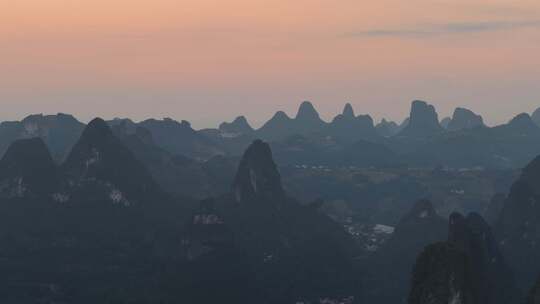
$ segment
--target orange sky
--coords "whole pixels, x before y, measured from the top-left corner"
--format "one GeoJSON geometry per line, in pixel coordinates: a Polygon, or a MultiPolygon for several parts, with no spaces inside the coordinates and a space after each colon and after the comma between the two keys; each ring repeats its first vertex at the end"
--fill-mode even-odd
{"type": "Polygon", "coordinates": [[[213,126],[238,114],[245,114],[256,125],[270,117],[276,110],[283,109],[292,115],[301,100],[310,99],[328,120],[349,100],[358,113],[371,113],[377,120],[383,116],[398,120],[405,118],[411,99],[425,99],[437,106],[441,116],[447,115],[457,106],[466,106],[483,114],[488,122],[499,123],[520,112],[531,111],[540,105],[540,1],[480,0],[381,0],[373,1],[351,0],[276,0],[272,1],[250,0],[211,1],[207,0],[1,0],[0,8],[0,119],[17,119],[34,112],[70,112],[86,120],[98,115],[103,117],[128,116],[137,119],[168,116],[192,121],[196,127],[213,126]]]}

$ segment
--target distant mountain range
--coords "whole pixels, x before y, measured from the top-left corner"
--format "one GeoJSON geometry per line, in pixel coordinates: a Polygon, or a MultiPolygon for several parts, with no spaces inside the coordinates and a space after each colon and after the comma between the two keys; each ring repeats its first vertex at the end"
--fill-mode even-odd
{"type": "MultiPolygon", "coordinates": [[[[326,165],[392,166],[405,164],[417,166],[426,166],[516,168],[522,167],[540,152],[540,131],[538,110],[532,117],[526,114],[520,114],[506,124],[494,127],[486,127],[481,116],[463,108],[457,108],[452,117],[440,123],[435,108],[426,102],[417,100],[412,103],[410,117],[401,124],[385,120],[376,125],[369,115],[355,115],[352,105],[346,104],[342,112],[330,122],[323,121],[311,103],[303,102],[294,118],[289,118],[285,113],[280,111],[259,129],[252,128],[244,116],[240,116],[230,123],[223,123],[216,129],[194,130],[187,121],[178,122],[168,118],[161,120],[151,119],[136,123],[128,119],[117,119],[107,122],[111,126],[124,125],[124,133],[133,135],[138,127],[145,129],[152,138],[153,145],[174,156],[187,157],[197,162],[206,161],[216,156],[238,157],[254,139],[262,139],[268,141],[279,150],[295,151],[284,160],[290,163],[302,159],[326,165]],[[369,150],[372,156],[368,157],[361,150],[369,150]],[[350,156],[342,157],[343,152],[350,156]]],[[[63,161],[86,126],[68,114],[48,115],[32,115],[19,122],[4,122],[0,124],[0,154],[4,153],[11,142],[18,139],[40,137],[47,145],[55,162],[63,161]]]]}
{"type": "MultiPolygon", "coordinates": [[[[197,162],[206,161],[216,156],[238,157],[254,139],[262,139],[268,141],[279,150],[295,151],[284,160],[290,163],[302,159],[326,165],[392,166],[405,164],[419,166],[518,168],[523,166],[540,152],[540,131],[538,110],[532,117],[526,114],[520,114],[506,124],[494,127],[486,127],[481,116],[463,108],[457,108],[452,117],[440,123],[435,108],[424,101],[416,101],[412,103],[410,117],[400,124],[385,120],[375,125],[370,115],[355,115],[352,105],[346,104],[342,112],[330,122],[323,121],[311,103],[306,101],[301,104],[295,118],[290,118],[283,112],[279,111],[259,129],[252,128],[244,116],[240,116],[230,123],[223,123],[216,129],[194,130],[187,121],[178,122],[168,118],[161,120],[151,119],[136,123],[128,119],[117,119],[107,122],[111,126],[124,125],[124,133],[133,135],[138,127],[145,129],[152,138],[153,145],[174,156],[187,157],[197,162]],[[368,149],[372,156],[368,157],[361,151],[368,149]],[[341,153],[349,153],[345,158],[341,153]]],[[[32,115],[19,122],[5,122],[0,124],[0,154],[4,153],[11,142],[18,139],[40,137],[47,145],[55,162],[63,161],[86,126],[68,114],[48,115],[32,115]]]]}
{"type": "MultiPolygon", "coordinates": [[[[538,298],[539,240],[540,158],[540,129],[528,114],[521,114],[502,126],[486,127],[479,116],[465,109],[457,109],[445,128],[440,124],[434,107],[423,101],[414,101],[409,120],[400,125],[388,122],[375,126],[370,116],[356,116],[350,104],[330,123],[322,121],[312,105],[304,101],[294,119],[281,115],[258,130],[251,128],[244,117],[221,125],[219,129],[193,130],[187,121],[149,120],[137,123],[125,118],[107,121],[97,118],[85,125],[68,115],[31,116],[21,121],[0,124],[4,152],[0,162],[0,267],[6,276],[0,287],[0,299],[8,303],[114,303],[119,302],[174,303],[181,299],[190,303],[215,303],[225,299],[232,303],[245,303],[247,299],[264,299],[263,303],[422,303],[519,304],[527,297],[532,304],[538,298]],[[434,208],[444,203],[422,198],[424,187],[405,175],[419,164],[430,169],[414,172],[438,183],[452,183],[446,166],[456,166],[459,174],[487,168],[515,168],[528,163],[507,194],[495,195],[488,209],[489,223],[474,211],[465,216],[455,211],[447,220],[434,208]],[[349,205],[334,201],[331,207],[323,199],[301,202],[291,197],[288,185],[283,184],[283,171],[299,169],[300,178],[312,179],[310,189],[330,185],[332,192],[344,191],[342,198],[364,192],[349,205]],[[361,212],[371,209],[395,219],[395,227],[378,224],[368,233],[364,225],[375,219],[363,219],[361,212]],[[401,206],[389,202],[385,207],[372,204],[388,190],[410,202],[401,206]],[[327,210],[335,207],[342,218],[329,217],[327,210]],[[354,185],[354,192],[342,187],[345,183],[354,185]],[[314,179],[307,167],[318,173],[314,179]],[[273,140],[258,139],[264,134],[273,140]]],[[[458,196],[466,194],[458,181],[447,190],[458,196]]],[[[451,212],[457,206],[445,201],[451,212]]]]}

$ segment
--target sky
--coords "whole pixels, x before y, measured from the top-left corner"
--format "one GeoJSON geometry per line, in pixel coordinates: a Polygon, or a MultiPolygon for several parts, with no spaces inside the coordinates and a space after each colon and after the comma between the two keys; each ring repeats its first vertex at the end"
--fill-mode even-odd
{"type": "Polygon", "coordinates": [[[293,117],[301,101],[310,99],[326,121],[340,112],[346,102],[350,102],[358,114],[371,114],[376,121],[384,117],[398,121],[407,117],[411,100],[422,99],[436,105],[440,118],[450,115],[455,107],[464,106],[483,115],[489,124],[504,123],[520,112],[531,112],[540,105],[540,0],[271,0],[6,0],[0,0],[0,120],[16,120],[32,113],[70,113],[85,121],[97,116],[105,118],[130,117],[136,120],[167,117],[189,120],[197,128],[212,127],[244,114],[253,125],[259,126],[280,109],[293,117]]]}

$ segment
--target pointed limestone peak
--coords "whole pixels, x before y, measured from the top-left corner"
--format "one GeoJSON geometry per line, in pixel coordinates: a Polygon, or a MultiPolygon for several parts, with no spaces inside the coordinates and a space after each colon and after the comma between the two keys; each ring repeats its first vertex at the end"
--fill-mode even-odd
{"type": "Polygon", "coordinates": [[[320,120],[319,114],[318,113],[315,109],[311,102],[307,101],[304,101],[300,106],[297,114],[296,117],[297,120],[309,120],[307,121],[316,120],[320,120]]]}
{"type": "Polygon", "coordinates": [[[271,119],[273,121],[281,121],[290,120],[291,118],[283,111],[277,111],[271,119]]]}
{"type": "Polygon", "coordinates": [[[243,156],[238,169],[233,186],[237,201],[241,202],[250,200],[278,198],[284,197],[284,191],[281,184],[281,178],[276,165],[273,160],[272,153],[269,145],[261,140],[256,140],[248,147],[243,156]]]}
{"type": "Polygon", "coordinates": [[[355,114],[352,105],[349,103],[347,103],[344,108],[342,114],[345,118],[349,119],[353,119],[355,116],[355,114]]]}

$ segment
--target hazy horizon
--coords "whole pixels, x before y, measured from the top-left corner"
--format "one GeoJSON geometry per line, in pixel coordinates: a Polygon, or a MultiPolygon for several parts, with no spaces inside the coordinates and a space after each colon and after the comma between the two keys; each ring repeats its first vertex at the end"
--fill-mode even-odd
{"type": "Polygon", "coordinates": [[[195,128],[214,127],[239,115],[245,115],[254,126],[258,127],[280,109],[293,117],[301,100],[311,100],[326,121],[340,112],[345,102],[351,102],[357,114],[369,114],[377,121],[384,117],[399,122],[408,116],[410,101],[421,98],[436,106],[441,119],[450,115],[455,107],[462,106],[481,114],[489,125],[502,124],[521,112],[530,113],[540,105],[540,61],[534,60],[540,52],[540,2],[525,0],[468,1],[416,0],[406,2],[395,0],[369,1],[277,1],[269,2],[237,0],[220,3],[204,0],[105,1],[19,0],[0,3],[0,16],[4,23],[0,31],[0,103],[3,107],[0,120],[16,120],[33,113],[70,112],[85,122],[96,116],[107,118],[128,117],[136,120],[166,117],[189,120],[195,128]]]}
{"type": "MultiPolygon", "coordinates": [[[[54,112],[35,112],[23,114],[20,116],[9,119],[2,119],[2,121],[14,121],[21,120],[30,115],[38,114],[49,115],[54,115],[60,113],[73,115],[82,122],[87,123],[94,118],[100,117],[106,120],[112,120],[118,118],[123,119],[127,118],[137,122],[152,118],[157,119],[170,118],[179,121],[185,120],[191,123],[194,129],[216,128],[223,122],[230,122],[239,116],[245,116],[251,126],[255,128],[259,128],[273,116],[278,111],[284,111],[290,118],[294,118],[296,115],[301,102],[299,102],[295,105],[292,105],[288,110],[278,109],[268,115],[266,119],[262,120],[254,120],[248,115],[240,114],[226,118],[207,125],[196,122],[195,123],[187,117],[175,117],[170,115],[151,117],[131,117],[124,115],[111,116],[95,115],[88,113],[82,116],[72,113],[64,111],[54,112]]],[[[409,116],[409,112],[405,113],[402,118],[394,119],[385,116],[375,117],[369,113],[359,112],[353,103],[351,103],[355,111],[355,115],[362,115],[366,114],[371,116],[376,124],[383,118],[393,121],[399,124],[403,122],[409,116]]],[[[330,123],[335,116],[342,113],[343,108],[347,102],[343,103],[337,111],[322,113],[319,109],[316,104],[312,102],[316,110],[319,112],[321,119],[330,123]]],[[[476,114],[482,115],[485,121],[488,126],[494,126],[506,123],[519,114],[523,113],[532,114],[532,111],[523,111],[508,116],[508,118],[499,122],[494,122],[477,111],[476,114]]],[[[429,103],[435,105],[439,116],[439,121],[447,117],[451,117],[453,112],[445,113],[440,112],[434,103],[427,101],[429,103]]],[[[468,106],[460,106],[462,107],[470,109],[468,106]]],[[[410,102],[406,104],[410,106],[410,102]]]]}

